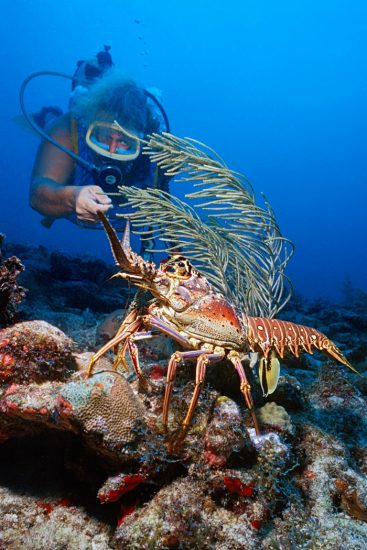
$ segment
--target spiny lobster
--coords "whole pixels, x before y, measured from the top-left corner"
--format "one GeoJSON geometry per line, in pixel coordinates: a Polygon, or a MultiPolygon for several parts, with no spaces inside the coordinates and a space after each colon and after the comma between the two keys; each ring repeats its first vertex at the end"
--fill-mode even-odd
{"type": "Polygon", "coordinates": [[[316,348],[359,374],[349,362],[335,344],[322,333],[312,328],[281,320],[247,316],[241,313],[192,266],[188,259],[180,255],[174,255],[158,268],[154,263],[146,261],[130,248],[130,229],[127,221],[122,242],[103,213],[98,213],[107,234],[116,263],[122,270],[115,275],[131,282],[135,285],[151,292],[154,299],[144,314],[140,314],[136,308],[130,311],[115,336],[92,357],[89,365],[88,376],[92,374],[94,363],[111,348],[116,351],[115,369],[120,364],[128,368],[125,358],[126,352],[130,355],[136,373],[139,378],[144,378],[139,362],[137,341],[153,337],[152,329],[170,336],[189,351],[177,351],[171,356],[168,366],[162,418],[163,428],[167,429],[169,408],[177,366],[184,360],[196,360],[196,376],[194,392],[185,418],[182,425],[182,438],[186,433],[196,407],[208,364],[227,359],[231,362],[239,375],[241,391],[252,417],[256,433],[259,434],[250,387],[242,363],[249,352],[256,352],[260,355],[259,378],[265,396],[273,392],[277,386],[279,375],[279,357],[283,358],[286,351],[297,357],[302,350],[312,355],[312,349],[316,348]]]}

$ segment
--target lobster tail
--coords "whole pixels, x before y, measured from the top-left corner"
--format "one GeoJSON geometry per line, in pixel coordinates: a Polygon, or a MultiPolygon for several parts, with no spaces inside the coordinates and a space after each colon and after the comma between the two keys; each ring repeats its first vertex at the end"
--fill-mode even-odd
{"type": "Polygon", "coordinates": [[[323,348],[318,348],[329,356],[341,363],[349,368],[357,374],[362,377],[361,373],[358,372],[351,364],[336,345],[324,335],[321,335],[324,337],[323,348]]]}
{"type": "MultiPolygon", "coordinates": [[[[244,316],[244,322],[247,327],[248,331],[247,339],[250,350],[254,352],[258,352],[265,358],[265,372],[269,372],[269,378],[272,369],[271,365],[272,355],[275,352],[282,359],[286,350],[298,358],[300,352],[313,353],[313,349],[317,349],[350,369],[361,376],[359,372],[354,368],[341,351],[326,335],[313,328],[282,320],[257,317],[244,316]]],[[[266,376],[261,365],[260,380],[266,381],[266,376]]],[[[265,388],[263,388],[265,394],[265,388]]]]}

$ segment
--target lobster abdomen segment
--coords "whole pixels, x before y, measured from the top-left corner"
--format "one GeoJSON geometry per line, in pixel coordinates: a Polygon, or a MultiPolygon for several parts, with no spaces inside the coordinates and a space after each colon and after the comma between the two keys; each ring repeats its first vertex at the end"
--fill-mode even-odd
{"type": "Polygon", "coordinates": [[[257,317],[244,316],[244,321],[248,330],[248,344],[251,350],[255,352],[260,352],[266,359],[271,351],[275,351],[283,359],[285,351],[288,351],[296,357],[299,357],[299,353],[303,351],[312,355],[314,349],[321,351],[349,368],[358,374],[358,372],[350,363],[340,350],[325,334],[310,327],[297,324],[287,321],[257,317]]]}

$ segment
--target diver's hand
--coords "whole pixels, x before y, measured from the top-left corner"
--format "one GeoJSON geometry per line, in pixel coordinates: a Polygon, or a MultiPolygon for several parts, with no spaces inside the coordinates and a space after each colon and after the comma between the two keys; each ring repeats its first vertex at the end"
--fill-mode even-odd
{"type": "Polygon", "coordinates": [[[112,206],[112,200],[103,191],[101,187],[94,185],[90,185],[88,186],[80,187],[77,192],[75,202],[75,210],[77,217],[80,221],[92,223],[96,223],[100,221],[96,211],[107,212],[112,206]]]}

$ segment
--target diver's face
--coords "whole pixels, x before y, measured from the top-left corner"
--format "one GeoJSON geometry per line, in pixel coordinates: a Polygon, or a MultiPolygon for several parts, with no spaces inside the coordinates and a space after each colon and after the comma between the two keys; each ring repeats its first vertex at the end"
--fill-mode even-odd
{"type": "Polygon", "coordinates": [[[134,160],[140,153],[140,138],[137,134],[130,130],[125,129],[116,123],[97,122],[90,125],[87,131],[85,138],[88,146],[96,153],[103,156],[120,161],[127,161],[134,160]]]}
{"type": "Polygon", "coordinates": [[[132,141],[126,135],[124,136],[120,133],[108,128],[99,128],[97,135],[98,142],[104,145],[106,149],[111,153],[117,153],[120,151],[122,153],[131,149],[132,145],[132,141]]]}

